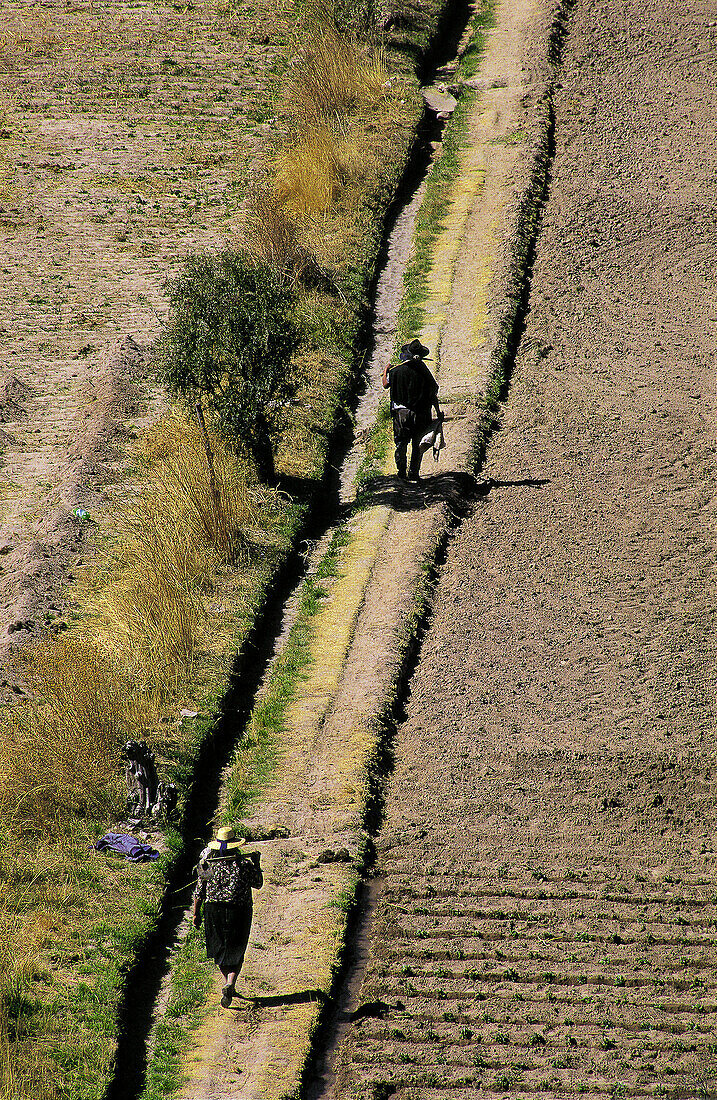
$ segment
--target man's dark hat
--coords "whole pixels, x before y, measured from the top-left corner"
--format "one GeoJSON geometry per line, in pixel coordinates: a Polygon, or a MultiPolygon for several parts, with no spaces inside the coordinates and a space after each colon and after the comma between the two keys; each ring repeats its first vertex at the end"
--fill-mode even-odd
{"type": "Polygon", "coordinates": [[[407,349],[412,357],[426,358],[429,354],[429,349],[421,343],[419,339],[413,339],[407,347],[407,349]]]}

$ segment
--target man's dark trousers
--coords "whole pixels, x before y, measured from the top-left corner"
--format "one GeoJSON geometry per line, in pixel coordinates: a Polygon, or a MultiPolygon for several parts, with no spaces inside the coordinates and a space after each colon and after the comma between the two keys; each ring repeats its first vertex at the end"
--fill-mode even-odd
{"type": "Polygon", "coordinates": [[[407,471],[407,454],[408,444],[411,443],[411,456],[408,476],[413,479],[418,479],[422,457],[420,446],[421,439],[430,425],[430,418],[418,417],[416,413],[407,409],[398,409],[393,412],[393,422],[395,449],[395,460],[398,473],[401,478],[405,478],[407,471]]]}
{"type": "Polygon", "coordinates": [[[412,447],[409,474],[413,478],[418,479],[422,455],[420,448],[420,441],[431,422],[431,407],[437,404],[437,382],[421,357],[414,355],[391,368],[388,377],[394,432],[396,466],[400,477],[405,478],[406,470],[407,446],[410,441],[412,447]]]}

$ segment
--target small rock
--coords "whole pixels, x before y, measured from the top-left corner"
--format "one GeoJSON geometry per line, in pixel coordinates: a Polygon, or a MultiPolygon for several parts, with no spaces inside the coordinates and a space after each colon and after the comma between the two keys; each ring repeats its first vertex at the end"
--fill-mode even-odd
{"type": "Polygon", "coordinates": [[[438,85],[422,89],[422,95],[428,108],[436,112],[439,118],[448,118],[453,112],[457,105],[457,101],[455,97],[448,92],[444,85],[438,85]]]}

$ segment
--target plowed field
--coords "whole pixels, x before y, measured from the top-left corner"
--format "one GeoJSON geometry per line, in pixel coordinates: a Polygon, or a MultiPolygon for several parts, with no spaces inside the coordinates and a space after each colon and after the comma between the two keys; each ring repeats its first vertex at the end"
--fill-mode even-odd
{"type": "Polygon", "coordinates": [[[342,1097],[464,1097],[478,1090],[550,1096],[717,1096],[717,778],[714,745],[714,612],[715,310],[712,277],[717,242],[715,165],[717,22],[701,3],[578,2],[573,9],[556,106],[556,152],[531,289],[530,311],[501,425],[487,452],[492,490],[465,521],[451,548],[402,727],[377,870],[380,890],[359,1010],[340,1051],[335,1095],[342,1097]]]}

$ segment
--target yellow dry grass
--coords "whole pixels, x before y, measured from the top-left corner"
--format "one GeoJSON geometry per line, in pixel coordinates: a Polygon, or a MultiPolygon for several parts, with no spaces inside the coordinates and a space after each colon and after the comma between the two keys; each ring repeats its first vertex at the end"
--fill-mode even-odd
{"type": "Polygon", "coordinates": [[[172,692],[190,671],[206,622],[205,597],[222,567],[241,563],[246,554],[246,529],[256,523],[258,507],[243,464],[216,436],[210,436],[216,485],[213,491],[204,440],[197,424],[180,412],[170,413],[150,431],[139,456],[144,467],[144,478],[118,502],[113,517],[117,533],[116,551],[104,575],[94,569],[83,601],[90,615],[80,632],[92,637],[105,652],[118,654],[134,681],[149,691],[172,692]]]}
{"type": "Polygon", "coordinates": [[[325,124],[296,138],[295,142],[281,150],[275,162],[275,190],[279,204],[295,215],[316,215],[325,213],[333,204],[340,191],[358,168],[358,162],[352,152],[350,145],[339,137],[325,124]]]}
{"type": "Polygon", "coordinates": [[[253,194],[247,208],[243,232],[243,242],[247,250],[295,283],[305,277],[318,274],[316,257],[310,252],[302,241],[302,235],[298,222],[283,206],[274,187],[264,185],[253,194]]]}
{"type": "Polygon", "coordinates": [[[322,121],[341,118],[361,104],[377,98],[387,78],[386,68],[382,53],[378,51],[372,53],[329,24],[317,29],[310,42],[299,54],[295,65],[289,100],[293,116],[308,130],[322,121]]]}
{"type": "Polygon", "coordinates": [[[286,111],[293,124],[289,127],[290,136],[278,151],[273,167],[273,187],[278,203],[292,216],[313,218],[330,210],[349,183],[361,174],[365,150],[363,126],[356,135],[354,122],[358,116],[379,104],[386,88],[387,72],[383,53],[359,44],[328,21],[317,25],[309,43],[297,56],[286,96],[286,111]]]}
{"type": "Polygon", "coordinates": [[[0,742],[0,813],[5,821],[34,825],[39,831],[70,814],[86,814],[103,810],[116,798],[117,745],[137,726],[140,717],[127,676],[91,643],[67,637],[34,646],[25,659],[23,671],[29,693],[28,700],[5,719],[0,742]]]}
{"type": "Polygon", "coordinates": [[[81,595],[85,614],[68,632],[31,648],[24,659],[22,673],[28,692],[25,702],[4,720],[0,736],[0,819],[8,823],[35,823],[41,828],[75,814],[86,815],[105,811],[118,798],[117,763],[119,745],[131,737],[147,737],[159,719],[160,708],[191,672],[207,618],[206,601],[220,569],[241,560],[246,550],[245,529],[256,521],[256,501],[239,460],[211,435],[216,487],[211,489],[205,442],[196,422],[174,411],[152,429],[141,448],[142,479],[119,503],[113,517],[117,541],[108,563],[93,562],[81,595]]]}

